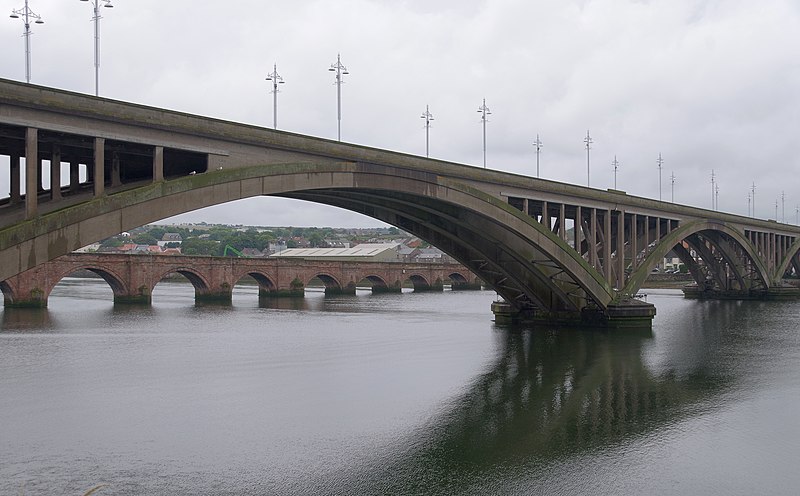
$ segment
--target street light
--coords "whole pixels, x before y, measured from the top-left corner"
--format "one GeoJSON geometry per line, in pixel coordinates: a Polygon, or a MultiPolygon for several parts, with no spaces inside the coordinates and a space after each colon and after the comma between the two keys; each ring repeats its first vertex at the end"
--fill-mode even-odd
{"type": "Polygon", "coordinates": [[[671,202],[674,203],[674,188],[676,180],[676,177],[673,171],[671,174],[671,202]]]}
{"type": "Polygon", "coordinates": [[[659,201],[663,200],[662,199],[662,165],[664,161],[660,152],[657,161],[658,168],[659,174],[659,201]]]}
{"type": "Polygon", "coordinates": [[[485,169],[486,167],[486,129],[487,115],[491,115],[490,109],[486,106],[484,97],[482,106],[478,108],[478,112],[482,114],[481,118],[483,129],[483,163],[485,169]]]}
{"type": "Polygon", "coordinates": [[[338,130],[338,141],[341,141],[341,93],[342,75],[348,75],[349,73],[346,67],[340,62],[340,54],[337,54],[337,61],[329,67],[329,71],[335,72],[335,83],[337,87],[337,108],[338,130]]]}
{"type": "Polygon", "coordinates": [[[537,133],[536,139],[533,143],[533,144],[536,148],[536,161],[537,169],[536,167],[537,173],[536,172],[537,178],[540,177],[540,152],[543,145],[542,141],[540,139],[538,134],[537,133]]]}
{"type": "Polygon", "coordinates": [[[43,24],[44,22],[39,15],[35,14],[28,6],[28,0],[25,0],[24,8],[13,10],[9,17],[23,19],[25,29],[23,35],[25,39],[25,52],[26,74],[26,82],[30,84],[31,75],[30,36],[32,33],[30,29],[30,20],[33,19],[35,24],[43,24]]]}
{"type": "Polygon", "coordinates": [[[594,142],[590,136],[588,128],[587,130],[587,134],[583,141],[584,141],[587,153],[587,187],[591,186],[590,185],[590,145],[594,142]]]}
{"type": "Polygon", "coordinates": [[[614,188],[616,191],[617,187],[617,173],[619,165],[616,154],[612,163],[612,164],[614,168],[614,188]]]}
{"type": "Polygon", "coordinates": [[[752,215],[755,219],[756,215],[756,207],[755,198],[756,186],[754,182],[753,181],[751,189],[752,197],[752,215]]]}
{"type": "Polygon", "coordinates": [[[268,74],[265,80],[269,81],[273,81],[273,90],[272,92],[274,96],[273,107],[273,128],[277,130],[277,102],[278,84],[283,84],[285,83],[283,79],[277,72],[276,64],[274,64],[274,69],[273,73],[268,74]]]}
{"type": "Polygon", "coordinates": [[[426,111],[419,117],[425,119],[426,139],[426,157],[429,157],[429,130],[431,126],[429,121],[435,120],[433,116],[429,111],[429,107],[430,106],[426,105],[426,111]]]}
{"type": "MultiPolygon", "coordinates": [[[[102,3],[103,8],[114,8],[110,0],[91,0],[93,8],[94,15],[92,19],[94,22],[95,33],[94,40],[95,38],[94,49],[95,71],[95,95],[99,97],[99,78],[100,56],[99,49],[100,39],[99,22],[102,17],[100,13],[99,7],[102,3]]],[[[90,0],[79,0],[82,2],[86,2],[90,0]]]]}

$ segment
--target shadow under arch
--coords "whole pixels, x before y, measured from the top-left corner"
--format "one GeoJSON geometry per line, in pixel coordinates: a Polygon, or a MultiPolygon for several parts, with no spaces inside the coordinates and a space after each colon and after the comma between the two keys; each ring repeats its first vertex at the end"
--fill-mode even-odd
{"type": "MultiPolygon", "coordinates": [[[[195,303],[212,303],[221,300],[217,295],[213,293],[207,280],[198,272],[192,268],[184,267],[177,268],[170,268],[164,271],[158,276],[153,279],[153,287],[149,288],[149,295],[152,295],[156,287],[163,282],[169,279],[170,274],[178,274],[182,276],[191,283],[195,291],[195,303]]],[[[224,302],[230,302],[230,297],[223,299],[224,302]]]]}
{"type": "Polygon", "coordinates": [[[378,294],[392,292],[400,292],[400,286],[391,285],[381,276],[373,274],[370,274],[363,277],[361,281],[358,281],[357,286],[361,286],[366,281],[374,294],[378,294]]]}
{"type": "MultiPolygon", "coordinates": [[[[623,294],[635,294],[642,287],[650,272],[663,258],[681,242],[697,234],[708,232],[722,233],[742,250],[754,269],[754,275],[768,288],[771,284],[771,278],[769,272],[757,255],[753,246],[742,234],[724,223],[709,221],[693,221],[680,226],[662,238],[631,276],[623,290],[623,294]]],[[[698,284],[703,284],[702,274],[698,270],[691,267],[692,261],[684,260],[688,255],[684,253],[681,259],[690,267],[690,271],[698,284]]]]}
{"type": "Polygon", "coordinates": [[[247,272],[234,278],[233,289],[245,278],[249,276],[254,280],[258,286],[258,294],[260,299],[275,293],[277,290],[277,285],[273,282],[273,278],[266,273],[254,270],[248,270],[247,272]]]}
{"type": "MultiPolygon", "coordinates": [[[[0,240],[17,239],[52,244],[46,255],[52,258],[97,240],[81,237],[83,232],[91,233],[92,238],[115,235],[120,229],[131,229],[141,224],[204,207],[260,195],[283,196],[343,207],[384,221],[427,239],[466,266],[514,306],[522,310],[577,312],[589,304],[603,310],[614,298],[613,292],[602,276],[554,233],[502,200],[411,161],[401,166],[348,162],[275,164],[228,169],[174,179],[112,194],[41,216],[32,222],[11,226],[7,231],[18,236],[6,236],[0,240]],[[50,220],[80,233],[77,237],[61,243],[51,243],[50,220]],[[104,216],[114,219],[99,226],[95,219],[104,216]]],[[[471,167],[442,164],[429,167],[441,169],[451,176],[469,176],[489,174],[471,167]]],[[[0,256],[9,255],[16,245],[0,245],[0,256]]],[[[34,265],[47,260],[33,260],[20,262],[34,265]]]]}

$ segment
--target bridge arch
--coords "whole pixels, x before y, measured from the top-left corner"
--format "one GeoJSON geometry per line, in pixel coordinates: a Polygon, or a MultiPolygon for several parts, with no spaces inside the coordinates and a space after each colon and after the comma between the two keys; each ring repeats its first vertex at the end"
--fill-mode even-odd
{"type": "Polygon", "coordinates": [[[361,279],[358,283],[365,281],[369,282],[373,293],[384,293],[392,291],[394,289],[394,285],[390,285],[386,278],[380,275],[376,274],[368,274],[361,278],[361,279]]]}
{"type": "Polygon", "coordinates": [[[255,280],[258,285],[259,298],[277,292],[277,284],[273,281],[277,280],[274,276],[259,270],[248,269],[235,275],[232,279],[232,289],[241,282],[241,280],[247,276],[249,276],[255,280]]]}
{"type": "MultiPolygon", "coordinates": [[[[772,279],[766,267],[758,256],[751,242],[740,232],[723,223],[707,220],[698,220],[681,225],[660,240],[629,279],[623,291],[626,294],[635,294],[642,286],[650,272],[666,255],[683,241],[689,240],[696,246],[697,242],[696,235],[715,233],[721,234],[743,251],[748,261],[754,269],[754,274],[765,287],[770,287],[772,279]]],[[[687,262],[691,273],[698,284],[702,284],[705,282],[698,268],[690,265],[694,262],[687,259],[689,253],[684,253],[681,258],[687,262]]],[[[710,235],[705,238],[713,242],[719,242],[710,235]]],[[[744,278],[744,274],[738,272],[736,278],[744,278]]],[[[725,257],[730,259],[730,254],[725,257]]]]}
{"type": "Polygon", "coordinates": [[[206,277],[196,269],[188,267],[179,266],[177,267],[169,267],[162,270],[153,277],[149,290],[149,294],[152,294],[156,286],[164,280],[169,275],[175,273],[182,275],[191,283],[195,290],[195,297],[197,301],[206,297],[214,295],[214,288],[211,287],[206,277]]]}
{"type": "MultiPolygon", "coordinates": [[[[540,223],[499,199],[464,183],[448,179],[433,173],[373,164],[342,162],[322,164],[296,163],[221,170],[161,182],[95,199],[12,227],[10,231],[26,243],[46,246],[46,256],[30,261],[18,256],[18,269],[38,264],[89,243],[144,224],[199,208],[260,195],[284,196],[342,207],[379,219],[413,233],[443,250],[468,268],[518,309],[544,311],[578,311],[589,304],[603,310],[615,296],[604,278],[559,237],[540,223]],[[62,229],[51,231],[49,221],[57,219],[62,229]]],[[[182,271],[197,288],[207,289],[206,280],[190,270],[182,271]]],[[[18,244],[3,247],[0,257],[13,257],[13,250],[21,250],[18,244]]],[[[458,166],[471,173],[473,168],[458,166]]]]}
{"type": "MultiPolygon", "coordinates": [[[[55,287],[65,278],[79,271],[84,270],[92,272],[102,278],[108,285],[113,293],[114,301],[124,298],[130,295],[129,289],[123,277],[113,269],[102,265],[86,264],[78,264],[60,268],[62,269],[46,278],[47,284],[34,290],[40,292],[35,299],[45,305],[47,300],[55,287]]],[[[0,291],[2,291],[6,305],[12,306],[20,299],[30,299],[32,295],[26,295],[20,294],[20,288],[16,288],[13,278],[5,281],[0,282],[0,291]]]]}

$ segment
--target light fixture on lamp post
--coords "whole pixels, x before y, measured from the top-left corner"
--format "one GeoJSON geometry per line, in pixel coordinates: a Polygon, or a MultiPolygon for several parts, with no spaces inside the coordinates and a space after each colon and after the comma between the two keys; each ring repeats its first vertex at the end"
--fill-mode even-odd
{"type": "Polygon", "coordinates": [[[273,100],[273,128],[277,130],[277,102],[278,84],[283,84],[285,83],[282,77],[277,73],[277,68],[275,63],[273,73],[268,74],[265,80],[273,82],[273,90],[272,92],[274,97],[273,100]]]}
{"type": "Polygon", "coordinates": [[[429,130],[431,126],[430,121],[434,120],[434,116],[430,113],[428,104],[426,106],[426,111],[419,117],[425,119],[426,141],[426,157],[429,157],[429,130]]]}
{"type": "Polygon", "coordinates": [[[33,19],[35,24],[43,24],[44,22],[39,15],[35,14],[28,6],[28,0],[25,0],[24,8],[13,10],[9,17],[17,19],[18,18],[23,20],[24,24],[25,52],[26,74],[26,82],[30,84],[31,74],[30,37],[32,33],[30,29],[30,20],[33,19]]]}
{"type": "Polygon", "coordinates": [[[584,141],[587,154],[587,187],[591,186],[590,185],[590,151],[591,147],[590,145],[594,142],[590,136],[588,128],[587,130],[587,134],[583,141],[584,141]]]}
{"type": "Polygon", "coordinates": [[[486,124],[488,120],[486,116],[491,115],[490,109],[486,106],[484,97],[482,106],[478,108],[477,112],[482,113],[481,118],[483,130],[483,165],[486,169],[486,124]]]}
{"type": "Polygon", "coordinates": [[[342,78],[343,75],[348,75],[349,73],[346,67],[341,63],[340,54],[337,54],[337,61],[329,67],[329,71],[335,72],[335,83],[337,87],[337,103],[338,141],[341,141],[341,84],[343,83],[342,78]]]}
{"type": "Polygon", "coordinates": [[[614,168],[614,188],[616,191],[617,187],[617,172],[619,167],[619,163],[617,159],[617,156],[615,154],[612,164],[614,168]]]}
{"type": "Polygon", "coordinates": [[[538,134],[537,133],[536,139],[533,144],[536,148],[536,164],[537,166],[536,171],[537,178],[540,177],[540,152],[543,145],[542,141],[540,139],[538,134]]]}
{"type": "MultiPolygon", "coordinates": [[[[94,14],[92,21],[94,21],[94,49],[95,71],[95,95],[99,97],[99,78],[100,56],[100,31],[99,22],[102,17],[100,14],[100,4],[105,8],[113,8],[113,5],[110,0],[91,0],[92,5],[94,14]]],[[[85,2],[90,1],[90,0],[79,0],[85,2]]]]}

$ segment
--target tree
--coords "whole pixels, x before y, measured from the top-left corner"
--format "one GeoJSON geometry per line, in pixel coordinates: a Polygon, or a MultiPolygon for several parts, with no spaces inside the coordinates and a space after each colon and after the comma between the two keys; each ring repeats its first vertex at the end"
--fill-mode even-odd
{"type": "Polygon", "coordinates": [[[131,238],[131,242],[141,245],[157,245],[159,241],[155,237],[148,233],[142,233],[135,236],[131,238]]]}
{"type": "Polygon", "coordinates": [[[184,240],[181,246],[181,250],[184,255],[216,255],[219,248],[219,243],[215,241],[197,238],[191,238],[184,240]]]}

